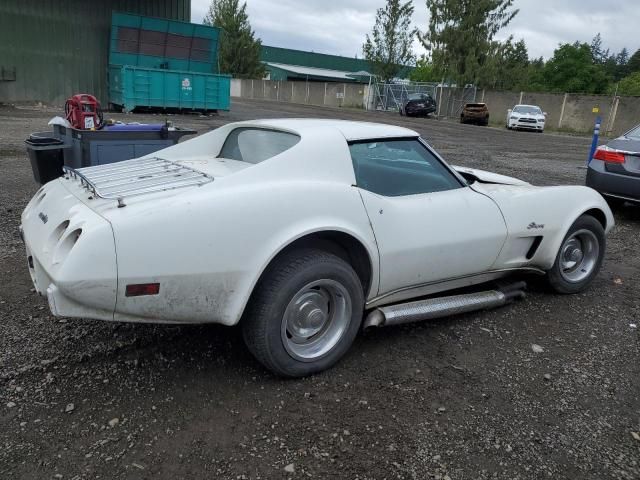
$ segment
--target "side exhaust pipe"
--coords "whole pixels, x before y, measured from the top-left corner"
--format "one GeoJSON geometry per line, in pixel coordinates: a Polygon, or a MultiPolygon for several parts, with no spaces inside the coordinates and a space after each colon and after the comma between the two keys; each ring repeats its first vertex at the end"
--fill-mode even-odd
{"type": "Polygon", "coordinates": [[[375,327],[404,324],[456,315],[479,310],[487,310],[499,307],[525,297],[526,282],[518,282],[499,289],[467,294],[429,299],[407,303],[381,307],[374,310],[366,317],[363,328],[367,329],[375,327]]]}

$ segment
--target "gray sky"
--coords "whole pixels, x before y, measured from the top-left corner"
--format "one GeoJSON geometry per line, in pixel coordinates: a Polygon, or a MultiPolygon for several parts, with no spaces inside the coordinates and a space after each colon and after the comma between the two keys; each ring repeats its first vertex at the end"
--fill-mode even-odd
{"type": "MultiPolygon", "coordinates": [[[[247,0],[249,15],[252,26],[265,45],[275,46],[348,56],[360,56],[365,36],[374,26],[376,9],[386,4],[384,0],[247,0]]],[[[640,47],[640,38],[637,34],[637,24],[640,20],[640,5],[638,0],[515,0],[515,6],[521,10],[510,25],[499,33],[498,38],[503,39],[512,34],[516,40],[524,38],[531,57],[550,57],[560,42],[589,41],[600,31],[604,46],[616,53],[625,46],[632,53],[640,47]]],[[[415,0],[414,25],[423,30],[427,28],[428,16],[424,0],[415,0]]],[[[211,0],[192,0],[192,22],[201,22],[211,0]]],[[[415,50],[419,54],[424,50],[416,40],[415,50]]]]}

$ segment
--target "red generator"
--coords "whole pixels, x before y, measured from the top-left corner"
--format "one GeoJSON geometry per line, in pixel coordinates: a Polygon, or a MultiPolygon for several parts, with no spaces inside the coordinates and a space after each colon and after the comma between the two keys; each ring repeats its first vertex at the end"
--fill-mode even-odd
{"type": "Polygon", "coordinates": [[[98,101],[94,96],[86,94],[76,94],[67,100],[65,104],[65,114],[66,118],[71,124],[73,128],[87,130],[97,129],[101,128],[103,121],[103,115],[98,101]]]}

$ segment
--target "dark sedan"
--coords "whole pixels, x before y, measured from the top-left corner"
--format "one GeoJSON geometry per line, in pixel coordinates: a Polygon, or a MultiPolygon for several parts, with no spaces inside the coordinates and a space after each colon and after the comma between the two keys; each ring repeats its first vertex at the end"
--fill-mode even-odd
{"type": "Polygon", "coordinates": [[[431,95],[422,93],[408,94],[407,100],[399,108],[400,115],[413,116],[426,116],[437,111],[437,104],[431,95]]]}
{"type": "Polygon", "coordinates": [[[597,149],[588,167],[586,185],[600,192],[612,205],[621,204],[626,201],[640,203],[640,125],[620,137],[597,149]]]}

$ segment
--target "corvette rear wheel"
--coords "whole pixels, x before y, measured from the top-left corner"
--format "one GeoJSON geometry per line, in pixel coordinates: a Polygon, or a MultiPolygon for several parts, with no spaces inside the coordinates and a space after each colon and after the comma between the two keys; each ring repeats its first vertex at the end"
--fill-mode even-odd
{"type": "Polygon", "coordinates": [[[591,216],[583,215],[576,220],[569,230],[562,243],[553,266],[548,272],[548,280],[551,287],[559,293],[568,294],[578,293],[586,289],[598,273],[601,267],[605,251],[606,241],[604,229],[598,220],[591,216]]]}
{"type": "Polygon", "coordinates": [[[339,257],[321,250],[305,249],[291,252],[276,261],[265,274],[257,286],[243,322],[243,335],[248,348],[258,361],[277,375],[288,377],[302,377],[325,370],[337,362],[346,352],[357,335],[362,320],[364,300],[361,283],[353,268],[339,257]]]}

